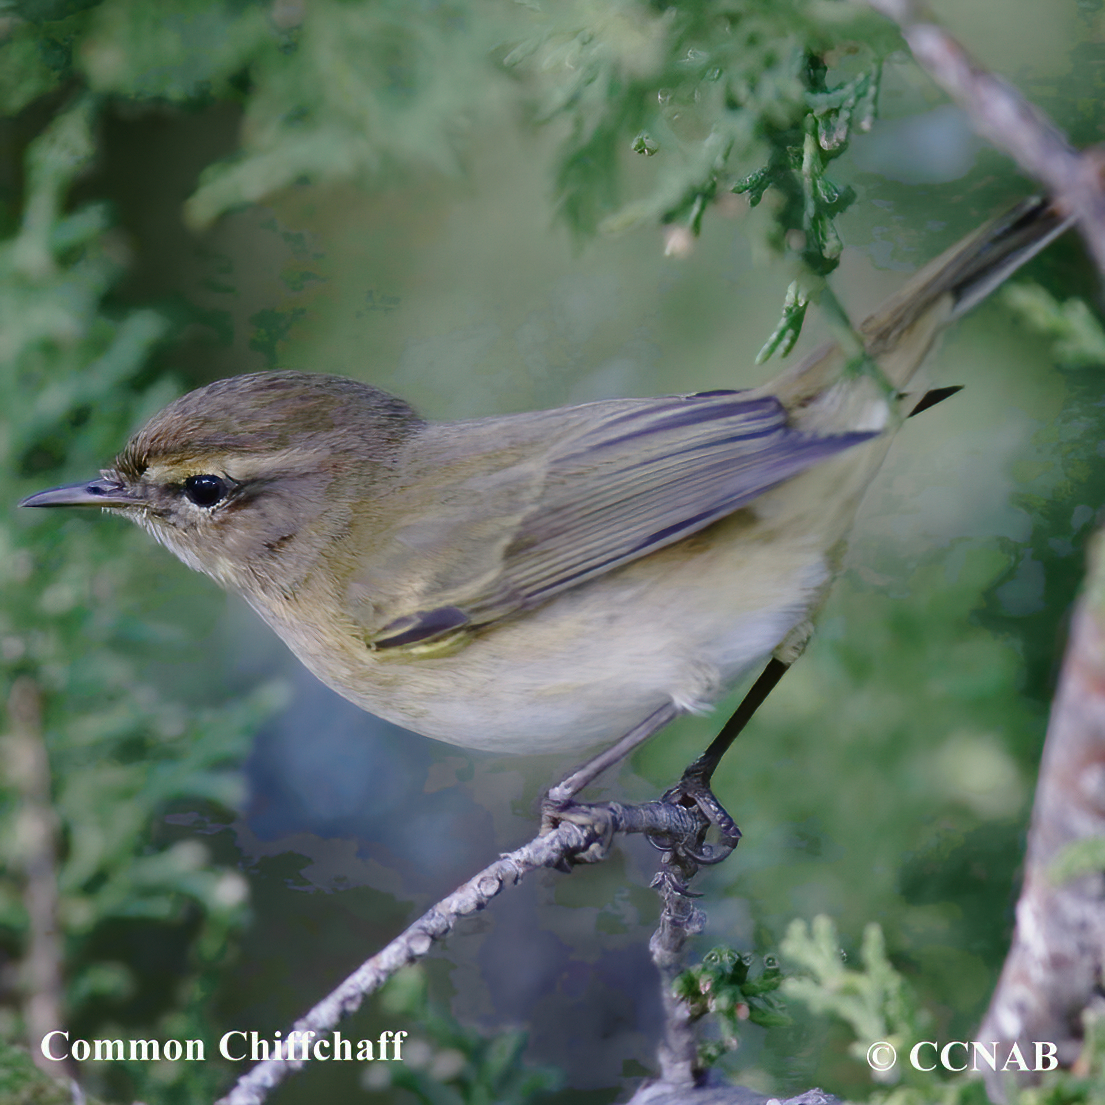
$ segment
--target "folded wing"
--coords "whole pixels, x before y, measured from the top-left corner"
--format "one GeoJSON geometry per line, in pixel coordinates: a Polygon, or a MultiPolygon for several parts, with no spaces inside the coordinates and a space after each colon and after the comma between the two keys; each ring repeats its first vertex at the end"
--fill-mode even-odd
{"type": "MultiPolygon", "coordinates": [[[[783,406],[771,396],[750,397],[741,392],[714,392],[695,395],[599,403],[548,414],[563,416],[565,425],[558,434],[540,422],[533,429],[547,445],[536,466],[531,452],[490,479],[486,473],[466,474],[447,498],[462,503],[468,486],[473,527],[499,536],[461,558],[471,564],[470,578],[435,582],[431,571],[420,594],[407,596],[410,605],[369,637],[374,649],[403,649],[462,633],[536,606],[563,591],[692,535],[754,500],[771,487],[875,435],[866,432],[814,437],[791,429],[783,406]],[[494,526],[486,526],[498,500],[510,506],[494,526]]],[[[463,512],[440,528],[439,539],[459,549],[469,544],[463,512]]],[[[425,549],[425,542],[406,537],[400,527],[395,540],[412,550],[425,549]]],[[[518,431],[519,419],[502,419],[504,437],[518,431]]]]}

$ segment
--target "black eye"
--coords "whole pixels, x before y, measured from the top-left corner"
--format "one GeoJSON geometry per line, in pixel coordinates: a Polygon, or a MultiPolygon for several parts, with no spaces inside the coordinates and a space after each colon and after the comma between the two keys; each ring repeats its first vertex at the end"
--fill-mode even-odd
{"type": "Polygon", "coordinates": [[[201,507],[212,507],[227,495],[227,488],[223,479],[214,475],[196,475],[184,479],[184,492],[187,498],[194,504],[201,507]]]}

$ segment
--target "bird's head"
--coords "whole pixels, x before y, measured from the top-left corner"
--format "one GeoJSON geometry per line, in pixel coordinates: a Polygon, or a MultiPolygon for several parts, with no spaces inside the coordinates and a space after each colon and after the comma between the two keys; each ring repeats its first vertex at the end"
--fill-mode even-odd
{"type": "Polygon", "coordinates": [[[350,503],[370,490],[373,472],[388,464],[404,440],[420,423],[410,406],[381,391],[343,377],[279,371],[223,379],[179,398],[154,416],[97,478],[33,494],[19,505],[33,507],[102,507],[142,525],[188,565],[213,577],[223,585],[247,593],[293,587],[309,572],[321,547],[348,526],[350,503]]]}

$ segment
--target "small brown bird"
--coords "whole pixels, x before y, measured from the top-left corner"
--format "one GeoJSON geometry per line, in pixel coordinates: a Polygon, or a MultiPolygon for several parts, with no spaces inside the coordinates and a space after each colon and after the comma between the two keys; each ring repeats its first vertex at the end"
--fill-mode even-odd
{"type": "Polygon", "coordinates": [[[425,422],[405,403],[371,386],[336,376],[292,372],[260,373],[222,380],[177,399],[152,419],[97,479],[32,495],[22,506],[101,506],[143,526],[187,564],[244,596],[314,674],[359,706],[419,733],[472,748],[519,753],[581,749],[664,724],[680,711],[705,710],[756,662],[799,652],[832,577],[853,515],[903,416],[918,402],[901,393],[940,331],[1065,228],[1067,222],[1044,201],[1032,200],[983,228],[930,265],[864,323],[860,332],[878,372],[857,370],[837,345],[828,345],[765,386],[747,391],[605,401],[541,412],[448,423],[425,422]]]}

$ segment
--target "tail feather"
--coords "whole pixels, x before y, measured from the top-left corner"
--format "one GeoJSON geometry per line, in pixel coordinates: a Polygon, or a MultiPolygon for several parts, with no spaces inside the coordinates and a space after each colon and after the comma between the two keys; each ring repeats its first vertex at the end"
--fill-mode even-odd
{"type": "Polygon", "coordinates": [[[860,328],[871,355],[877,358],[898,345],[905,333],[946,299],[942,321],[944,325],[967,312],[1070,226],[1073,219],[1056,211],[1048,199],[1036,197],[1024,201],[959,242],[929,264],[864,322],[860,328]]]}
{"type": "MultiPolygon", "coordinates": [[[[962,385],[949,386],[931,389],[924,393],[909,412],[908,417],[913,417],[930,409],[963,389],[962,385]]],[[[902,395],[901,399],[906,400],[910,396],[902,395]]]]}
{"type": "MultiPolygon", "coordinates": [[[[869,355],[877,360],[887,380],[902,392],[945,327],[985,297],[1021,266],[1070,226],[1072,219],[1057,212],[1048,199],[1034,198],[1025,201],[973,232],[926,266],[858,327],[869,355]]],[[[826,344],[755,391],[776,396],[810,431],[870,430],[878,421],[868,400],[877,399],[877,388],[849,385],[844,377],[846,359],[838,345],[826,344]]]]}

